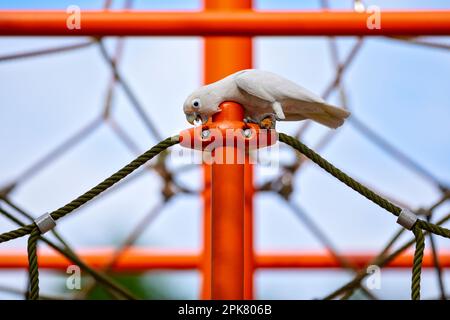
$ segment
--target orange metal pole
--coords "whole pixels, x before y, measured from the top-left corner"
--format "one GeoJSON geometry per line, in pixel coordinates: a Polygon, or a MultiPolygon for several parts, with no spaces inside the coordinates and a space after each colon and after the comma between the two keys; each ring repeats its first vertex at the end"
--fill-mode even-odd
{"type": "MultiPolygon", "coordinates": [[[[211,297],[218,300],[229,299],[244,299],[244,162],[238,163],[239,159],[245,151],[234,146],[220,146],[213,151],[214,162],[212,166],[212,208],[211,215],[212,221],[211,225],[212,243],[211,247],[212,269],[211,279],[212,283],[211,297]]],[[[221,112],[213,116],[213,122],[236,121],[242,121],[244,114],[242,106],[235,103],[224,103],[221,112]]]]}
{"type": "MultiPolygon", "coordinates": [[[[245,37],[206,37],[204,43],[204,79],[205,83],[210,83],[218,80],[230,74],[243,69],[247,69],[252,67],[252,42],[251,38],[245,37]]],[[[249,299],[253,299],[253,221],[252,217],[253,213],[253,167],[246,162],[244,170],[245,179],[244,190],[245,197],[244,206],[244,243],[243,254],[245,258],[243,268],[243,297],[241,292],[237,293],[234,298],[238,299],[237,294],[242,298],[249,299]]],[[[210,200],[211,198],[210,189],[205,192],[205,205],[204,258],[202,294],[202,299],[210,299],[212,295],[211,289],[213,285],[211,272],[212,268],[211,263],[212,259],[211,254],[211,223],[210,200]]],[[[205,13],[215,15],[218,10],[227,10],[252,9],[252,0],[205,0],[205,13]]],[[[211,168],[205,165],[205,187],[211,185],[211,168]]]]}
{"type": "Polygon", "coordinates": [[[236,11],[240,9],[249,9],[250,0],[231,0],[227,2],[223,0],[206,0],[206,9],[218,9],[222,11],[191,12],[107,11],[81,11],[81,29],[69,29],[66,21],[72,17],[64,11],[0,11],[0,35],[51,35],[78,36],[82,35],[101,36],[142,36],[146,35],[177,36],[250,36],[262,35],[271,36],[294,35],[334,36],[343,35],[411,35],[450,35],[450,10],[430,11],[381,11],[381,29],[371,29],[367,27],[367,22],[373,13],[361,13],[350,11],[259,12],[247,10],[236,11]]]}
{"type": "Polygon", "coordinates": [[[244,299],[249,300],[253,299],[254,293],[254,275],[255,263],[254,258],[255,254],[254,249],[254,224],[253,213],[254,189],[253,165],[249,164],[248,154],[244,165],[245,169],[244,177],[245,175],[244,190],[245,195],[244,202],[244,258],[244,299]]]}
{"type": "MultiPolygon", "coordinates": [[[[113,268],[114,272],[144,272],[150,270],[160,270],[164,269],[179,270],[190,270],[202,268],[202,257],[198,252],[179,250],[159,250],[151,248],[145,248],[131,247],[125,251],[113,268]]],[[[343,269],[338,261],[325,250],[317,251],[261,252],[255,256],[255,267],[259,269],[318,269],[322,270],[333,269],[343,269]]],[[[77,250],[77,255],[85,262],[94,268],[105,268],[114,256],[115,248],[90,248],[77,250]]],[[[0,254],[0,269],[14,269],[21,268],[26,269],[28,265],[28,259],[25,249],[1,249],[0,254]]],[[[41,249],[39,253],[39,268],[63,270],[73,263],[55,251],[48,249],[41,249]]],[[[363,268],[376,257],[375,253],[353,253],[345,252],[341,255],[355,267],[363,268]]],[[[405,252],[390,262],[385,268],[403,269],[412,267],[413,256],[412,252],[405,252]]],[[[450,268],[450,250],[441,250],[439,254],[440,265],[444,268],[450,268]]],[[[433,258],[430,252],[425,252],[423,268],[434,268],[433,258]]]]}

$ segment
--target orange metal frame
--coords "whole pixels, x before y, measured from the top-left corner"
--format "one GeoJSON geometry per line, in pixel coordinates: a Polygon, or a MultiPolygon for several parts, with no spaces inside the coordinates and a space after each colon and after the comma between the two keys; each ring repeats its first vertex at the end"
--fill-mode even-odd
{"type": "MultiPolygon", "coordinates": [[[[204,261],[204,255],[199,251],[173,250],[136,247],[131,247],[122,253],[120,257],[111,269],[116,272],[144,272],[150,270],[193,270],[202,268],[204,261]]],[[[254,269],[342,269],[342,264],[326,251],[282,251],[266,252],[262,251],[253,256],[254,269]]],[[[80,258],[94,268],[106,268],[115,256],[115,248],[109,247],[76,250],[80,258]]],[[[28,268],[28,263],[27,255],[21,249],[1,249],[0,254],[0,269],[28,268]]],[[[64,270],[72,263],[63,256],[50,249],[40,249],[39,254],[39,267],[45,269],[53,269],[64,270]]],[[[377,253],[355,252],[345,254],[344,258],[354,267],[363,268],[370,264],[376,256],[377,253]]],[[[385,268],[399,269],[410,268],[413,257],[412,252],[405,252],[388,263],[385,268]]],[[[450,250],[440,252],[440,265],[444,268],[450,268],[450,250]]],[[[424,255],[423,268],[434,268],[432,254],[428,252],[424,255]]]]}
{"type": "MultiPolygon", "coordinates": [[[[222,298],[227,299],[253,299],[253,170],[252,166],[248,163],[238,167],[232,165],[230,170],[236,179],[232,180],[227,179],[225,172],[220,172],[218,165],[204,166],[205,178],[205,187],[209,188],[204,199],[204,250],[205,256],[203,272],[202,299],[209,299],[222,298]],[[228,189],[232,190],[235,183],[240,194],[234,193],[242,208],[237,211],[241,216],[235,216],[229,211],[233,208],[227,207],[229,214],[221,218],[220,197],[226,202],[225,198],[235,200],[226,196],[228,189]],[[220,184],[212,185],[212,177],[217,178],[223,178],[229,188],[220,190],[220,184]],[[228,260],[235,261],[235,266],[226,265],[228,260]],[[213,215],[214,208],[218,214],[213,215]],[[221,263],[226,267],[221,269],[221,263]],[[216,189],[214,194],[211,187],[216,189]],[[233,221],[237,221],[235,226],[233,221]],[[237,252],[233,256],[233,251],[237,252]]],[[[239,70],[251,68],[253,64],[252,49],[252,39],[248,37],[206,37],[204,41],[204,83],[211,83],[239,70]]],[[[252,5],[251,0],[205,0],[205,14],[213,14],[221,10],[238,10],[251,9],[252,5]]],[[[231,165],[219,165],[222,169],[231,165]]]]}
{"type": "Polygon", "coordinates": [[[409,12],[401,11],[382,12],[382,29],[367,29],[367,19],[371,13],[360,13],[349,11],[272,12],[256,11],[250,11],[248,7],[248,0],[238,1],[231,0],[227,2],[220,0],[216,3],[206,0],[206,11],[200,12],[146,12],[82,11],[82,17],[81,28],[71,30],[66,27],[66,22],[68,15],[65,11],[0,11],[0,35],[36,35],[135,36],[250,36],[317,35],[333,36],[342,35],[412,35],[448,35],[450,31],[450,11],[446,10],[436,11],[413,11],[409,12]]]}
{"type": "MultiPolygon", "coordinates": [[[[366,23],[369,13],[321,11],[317,12],[253,12],[251,0],[205,0],[205,10],[200,12],[130,12],[98,11],[82,12],[81,30],[69,30],[66,26],[67,13],[62,11],[0,11],[0,36],[36,35],[93,36],[125,36],[129,35],[166,36],[204,36],[204,83],[210,83],[236,71],[252,67],[252,36],[265,35],[277,36],[288,35],[358,35],[381,36],[450,35],[450,11],[382,12],[382,29],[368,29],[366,23]]],[[[204,165],[204,220],[203,247],[201,253],[189,252],[175,252],[133,248],[127,250],[114,267],[114,271],[143,271],[151,269],[200,269],[203,276],[201,295],[203,299],[253,299],[253,275],[256,268],[339,268],[339,264],[328,252],[313,252],[255,253],[253,246],[253,167],[247,162],[242,165],[204,165]]],[[[26,255],[22,250],[0,250],[0,268],[24,268],[28,266],[26,255]]],[[[112,249],[98,249],[79,252],[83,260],[95,267],[104,267],[113,256],[112,249]]],[[[43,250],[39,254],[39,263],[42,268],[61,269],[67,267],[68,261],[56,253],[43,250]]],[[[217,123],[227,120],[243,120],[239,106],[230,106],[212,120],[217,123]]],[[[373,255],[365,254],[343,254],[355,267],[363,267],[372,260],[373,255]]],[[[411,267],[412,254],[406,253],[391,261],[388,267],[397,268],[411,267]]],[[[442,267],[450,267],[450,252],[441,252],[440,258],[442,267]]],[[[433,267],[432,258],[427,254],[424,260],[424,267],[433,267]]]]}

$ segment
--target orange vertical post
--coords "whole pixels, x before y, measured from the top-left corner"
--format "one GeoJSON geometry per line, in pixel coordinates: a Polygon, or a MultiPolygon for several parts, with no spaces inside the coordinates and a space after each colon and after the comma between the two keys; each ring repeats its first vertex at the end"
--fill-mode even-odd
{"type": "MultiPolygon", "coordinates": [[[[204,82],[207,84],[218,80],[230,74],[243,69],[247,69],[252,67],[252,39],[249,37],[206,37],[204,43],[204,82]]],[[[244,237],[243,252],[244,256],[243,275],[243,299],[253,299],[253,271],[254,267],[253,248],[253,180],[252,166],[247,163],[244,166],[244,173],[245,177],[244,192],[245,197],[244,206],[244,237]]],[[[203,277],[201,298],[206,299],[216,298],[212,294],[212,266],[211,245],[212,241],[211,192],[211,167],[204,165],[204,240],[203,245],[204,257],[202,269],[203,277]]],[[[252,0],[205,0],[205,10],[209,11],[218,10],[231,10],[252,9],[252,0]]]]}
{"type": "MultiPolygon", "coordinates": [[[[231,138],[230,145],[218,146],[213,152],[211,195],[211,233],[212,237],[211,248],[211,299],[244,299],[244,160],[243,156],[245,149],[235,146],[231,138]]],[[[228,102],[221,105],[222,111],[213,116],[213,123],[220,123],[224,121],[243,121],[243,108],[239,104],[228,102]]]]}

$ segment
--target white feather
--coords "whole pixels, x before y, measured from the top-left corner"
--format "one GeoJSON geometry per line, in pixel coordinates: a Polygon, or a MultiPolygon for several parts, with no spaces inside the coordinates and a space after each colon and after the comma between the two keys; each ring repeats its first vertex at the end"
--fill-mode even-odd
{"type": "Polygon", "coordinates": [[[237,72],[221,80],[199,89],[189,96],[185,103],[184,109],[186,114],[192,111],[188,104],[194,99],[202,99],[203,108],[197,112],[208,117],[218,111],[218,107],[221,102],[228,101],[233,101],[242,104],[245,109],[245,116],[250,117],[258,121],[268,114],[275,114],[279,120],[296,121],[310,119],[332,128],[339,127],[350,114],[346,110],[327,104],[323,99],[306,89],[289,80],[270,72],[252,69],[237,72]]]}

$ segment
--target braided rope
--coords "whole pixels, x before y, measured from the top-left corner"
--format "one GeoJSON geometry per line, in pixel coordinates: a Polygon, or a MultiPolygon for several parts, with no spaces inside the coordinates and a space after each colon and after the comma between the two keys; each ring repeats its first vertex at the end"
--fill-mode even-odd
{"type": "MultiPolygon", "coordinates": [[[[400,214],[402,209],[377,194],[349,176],[334,166],[314,151],[296,139],[283,133],[279,133],[279,140],[285,143],[300,152],[333,176],[345,184],[365,197],[396,216],[400,214]]],[[[428,222],[418,219],[412,229],[415,236],[416,246],[414,255],[414,259],[412,273],[411,295],[413,300],[420,300],[420,287],[422,264],[423,260],[425,243],[422,229],[443,237],[450,238],[450,230],[428,222]]],[[[353,284],[352,282],[349,288],[352,288],[353,284]]],[[[343,298],[347,298],[346,294],[343,298]]]]}
{"type": "Polygon", "coordinates": [[[283,133],[279,133],[279,140],[299,151],[326,171],[345,184],[368,199],[395,215],[398,216],[402,209],[398,207],[366,187],[346,174],[323,158],[314,151],[296,139],[283,133]]]}
{"type": "Polygon", "coordinates": [[[419,220],[416,222],[416,226],[417,225],[422,229],[432,233],[446,238],[450,238],[450,230],[439,226],[428,222],[423,220],[419,220]]]}
{"type": "MultiPolygon", "coordinates": [[[[120,181],[157,155],[172,146],[179,143],[179,136],[173,136],[162,141],[132,161],[124,167],[99,184],[69,203],[51,213],[52,218],[56,221],[71,212],[80,207],[120,181]]],[[[41,234],[35,223],[33,223],[14,230],[0,234],[0,243],[12,240],[30,234],[28,241],[29,278],[29,298],[33,300],[39,299],[39,278],[37,252],[37,242],[41,234]]]]}
{"type": "Polygon", "coordinates": [[[411,296],[412,300],[420,300],[420,288],[422,265],[424,253],[425,242],[423,233],[421,228],[416,224],[412,231],[413,231],[415,238],[415,250],[413,264],[412,273],[411,296]]]}
{"type": "Polygon", "coordinates": [[[14,230],[0,234],[0,243],[7,242],[7,241],[22,237],[28,234],[30,234],[34,227],[32,226],[34,225],[26,225],[28,226],[21,227],[15,230],[14,230]]]}
{"type": "Polygon", "coordinates": [[[37,247],[37,243],[41,233],[36,225],[35,225],[33,230],[32,230],[28,240],[28,246],[27,251],[28,249],[29,273],[29,292],[28,299],[33,300],[39,300],[39,272],[38,268],[37,247]]]}
{"type": "Polygon", "coordinates": [[[127,176],[157,155],[163,151],[179,142],[178,136],[165,139],[132,161],[127,165],[102,182],[74,200],[62,207],[52,212],[51,215],[53,219],[58,220],[91,200],[127,176]]]}

